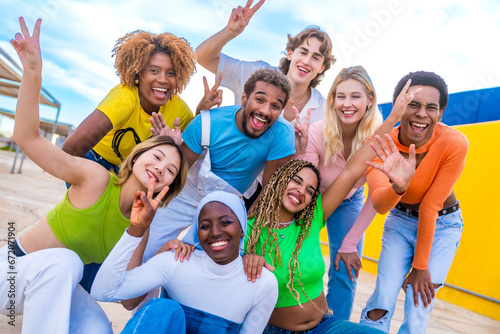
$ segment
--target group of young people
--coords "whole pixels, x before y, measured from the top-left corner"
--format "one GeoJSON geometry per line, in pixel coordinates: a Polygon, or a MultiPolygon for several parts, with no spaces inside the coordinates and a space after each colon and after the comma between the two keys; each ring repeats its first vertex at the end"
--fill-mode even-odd
{"type": "Polygon", "coordinates": [[[367,72],[360,65],[340,70],[325,99],[316,88],[335,61],[329,36],[314,26],[289,39],[278,69],[262,61],[251,62],[234,59],[222,53],[223,46],[242,33],[264,0],[252,6],[252,1],[233,10],[226,27],[193,50],[186,40],[167,33],[157,35],[138,30],[119,39],[114,50],[120,82],[58,150],[38,133],[38,96],[41,86],[40,19],[31,34],[21,17],[21,31],[11,41],[24,67],[18,101],[13,139],[33,161],[49,173],[69,183],[65,198],[30,230],[0,250],[0,293],[7,295],[9,254],[16,254],[16,294],[14,299],[0,299],[0,311],[7,314],[11,302],[23,316],[23,333],[111,333],[110,321],[96,301],[118,301],[135,312],[123,333],[367,333],[388,332],[400,288],[406,290],[405,317],[399,333],[424,333],[438,288],[443,285],[462,234],[461,210],[452,188],[463,170],[468,147],[467,139],[457,131],[439,122],[449,100],[445,81],[433,72],[411,72],[400,80],[394,91],[392,113],[383,121],[379,111],[375,89],[367,72]],[[376,288],[361,315],[360,323],[350,322],[365,231],[377,212],[387,215],[378,268],[376,288]],[[179,94],[186,86],[197,62],[219,77],[211,89],[207,83],[195,117],[179,94]],[[325,265],[320,246],[320,230],[327,226],[330,260],[326,295],[323,282],[325,265]],[[234,92],[237,105],[221,107],[219,84],[234,92]],[[163,298],[151,298],[161,286],[163,298]],[[364,183],[368,183],[369,195],[364,199],[364,183]],[[179,241],[179,234],[189,227],[186,235],[179,241]]]}

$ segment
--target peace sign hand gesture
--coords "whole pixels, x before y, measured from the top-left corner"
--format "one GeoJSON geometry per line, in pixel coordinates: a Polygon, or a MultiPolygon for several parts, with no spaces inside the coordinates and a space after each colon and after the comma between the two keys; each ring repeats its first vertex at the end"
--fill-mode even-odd
{"type": "Polygon", "coordinates": [[[419,93],[422,89],[423,88],[419,88],[415,90],[409,91],[409,88],[411,83],[411,79],[409,79],[394,102],[391,114],[397,116],[397,120],[398,118],[399,120],[404,113],[405,112],[408,105],[413,99],[415,95],[419,93]]]}
{"type": "Polygon", "coordinates": [[[23,17],[20,17],[19,20],[21,29],[21,33],[17,33],[14,38],[10,42],[15,49],[20,59],[24,69],[24,71],[29,70],[41,71],[42,62],[39,41],[40,27],[41,23],[41,19],[37,20],[31,37],[26,25],[23,17]]]}
{"type": "Polygon", "coordinates": [[[372,167],[385,173],[393,183],[393,187],[396,193],[401,194],[406,190],[415,172],[416,165],[415,150],[415,145],[411,144],[409,148],[409,155],[408,159],[404,158],[399,152],[390,135],[386,134],[385,137],[387,141],[387,145],[379,136],[375,136],[375,138],[381,147],[383,152],[373,143],[369,143],[383,163],[379,164],[373,162],[367,161],[367,164],[372,167]]]}
{"type": "Polygon", "coordinates": [[[242,33],[248,24],[250,20],[253,15],[263,4],[266,0],[260,0],[254,7],[250,8],[254,0],[248,0],[246,5],[243,7],[239,6],[233,9],[228,23],[227,28],[236,36],[242,33]]]}
{"type": "Polygon", "coordinates": [[[147,229],[150,225],[154,217],[156,210],[169,189],[166,185],[153,200],[155,180],[151,177],[147,192],[147,195],[141,191],[136,192],[131,212],[130,221],[130,225],[128,229],[129,234],[136,237],[142,237],[147,229]]]}
{"type": "Polygon", "coordinates": [[[312,110],[308,109],[306,118],[304,123],[302,123],[298,110],[295,106],[291,106],[294,111],[296,119],[296,123],[294,124],[295,134],[295,142],[296,154],[305,154],[306,152],[308,141],[308,130],[310,121],[311,111],[312,110]]]}
{"type": "Polygon", "coordinates": [[[222,78],[222,74],[220,72],[217,80],[212,88],[209,87],[207,80],[205,76],[203,76],[204,90],[205,94],[199,103],[196,109],[196,115],[202,110],[209,110],[216,105],[219,107],[222,102],[222,97],[223,91],[219,88],[222,78]]]}

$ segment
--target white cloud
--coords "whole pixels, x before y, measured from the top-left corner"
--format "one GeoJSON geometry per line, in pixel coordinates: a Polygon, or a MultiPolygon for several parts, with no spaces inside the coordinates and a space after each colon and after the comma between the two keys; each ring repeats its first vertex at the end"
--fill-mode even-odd
{"type": "MultiPolygon", "coordinates": [[[[500,35],[500,4],[495,0],[480,0],[475,2],[462,0],[379,0],[367,1],[357,0],[341,3],[324,0],[307,2],[295,0],[268,0],[255,15],[243,34],[228,44],[223,50],[234,57],[249,60],[262,59],[276,65],[286,44],[286,33],[295,34],[314,23],[330,34],[338,61],[328,73],[319,88],[325,96],[335,76],[344,66],[363,65],[370,74],[382,103],[391,100],[393,88],[402,76],[411,71],[423,69],[437,72],[447,81],[451,92],[496,86],[500,85],[500,69],[498,65],[499,44],[496,37],[500,35]]],[[[130,0],[105,2],[94,0],[87,1],[63,0],[13,2],[6,0],[0,0],[2,24],[0,45],[18,60],[8,42],[19,29],[16,16],[25,15],[31,28],[36,16],[44,18],[41,38],[44,61],[44,85],[50,92],[52,87],[69,89],[82,97],[82,110],[72,111],[79,114],[74,122],[80,122],[119,80],[115,74],[111,52],[116,40],[132,30],[141,29],[157,33],[166,31],[187,38],[194,47],[223,28],[227,23],[231,9],[239,4],[244,5],[246,0],[232,0],[138,1],[130,0]]],[[[206,74],[211,83],[214,76],[198,66],[198,71],[183,94],[188,104],[194,109],[203,93],[202,75],[206,74]]],[[[226,101],[231,101],[231,95],[227,90],[226,101]]],[[[55,96],[63,101],[64,97],[55,96]]]]}

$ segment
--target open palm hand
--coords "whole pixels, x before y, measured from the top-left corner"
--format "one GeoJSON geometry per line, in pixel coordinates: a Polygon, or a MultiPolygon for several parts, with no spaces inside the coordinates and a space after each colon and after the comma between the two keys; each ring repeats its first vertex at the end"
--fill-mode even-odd
{"type": "Polygon", "coordinates": [[[412,144],[409,149],[409,158],[404,158],[398,150],[391,137],[386,133],[387,144],[378,136],[375,137],[379,144],[381,149],[373,143],[370,144],[377,154],[383,163],[379,164],[374,162],[366,162],[372,167],[381,171],[388,176],[389,179],[400,189],[406,189],[415,173],[416,164],[415,153],[415,146],[412,144]]]}

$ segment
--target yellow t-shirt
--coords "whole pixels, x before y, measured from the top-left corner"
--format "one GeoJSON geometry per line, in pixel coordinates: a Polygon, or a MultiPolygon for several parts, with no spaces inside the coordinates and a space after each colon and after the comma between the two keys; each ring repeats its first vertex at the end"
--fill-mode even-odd
{"type": "MultiPolygon", "coordinates": [[[[144,111],[140,104],[138,91],[137,87],[131,87],[120,84],[111,90],[98,106],[97,109],[104,113],[110,120],[113,126],[112,130],[108,132],[94,148],[95,152],[111,163],[118,165],[130,154],[134,146],[152,136],[150,129],[151,125],[148,118],[152,117],[144,111]]],[[[168,126],[173,128],[175,118],[179,116],[181,124],[181,130],[184,130],[188,124],[193,118],[193,113],[184,101],[177,95],[171,97],[165,105],[161,106],[159,110],[168,126]]]]}

